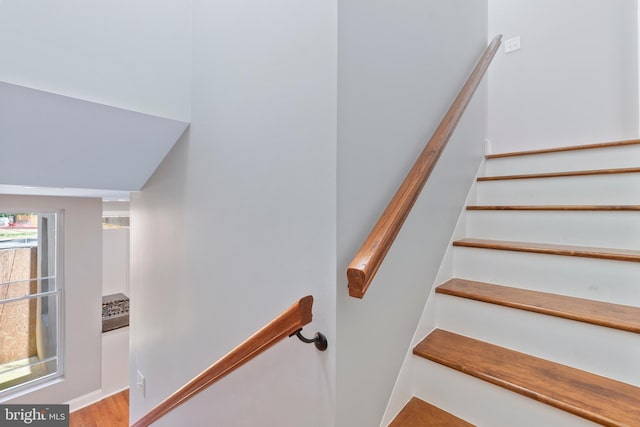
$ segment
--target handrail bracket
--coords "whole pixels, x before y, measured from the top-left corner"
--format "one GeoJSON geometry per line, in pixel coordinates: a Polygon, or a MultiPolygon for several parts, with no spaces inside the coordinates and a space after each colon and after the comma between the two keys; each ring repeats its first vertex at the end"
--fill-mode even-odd
{"type": "Polygon", "coordinates": [[[316,333],[313,339],[306,338],[302,334],[302,328],[300,328],[288,337],[296,336],[303,342],[309,344],[313,343],[319,351],[324,351],[328,348],[328,343],[327,339],[325,335],[319,332],[316,333]]]}

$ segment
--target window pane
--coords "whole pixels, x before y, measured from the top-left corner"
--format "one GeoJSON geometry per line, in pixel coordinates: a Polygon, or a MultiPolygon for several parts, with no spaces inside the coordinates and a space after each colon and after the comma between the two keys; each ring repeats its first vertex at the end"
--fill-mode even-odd
{"type": "Polygon", "coordinates": [[[58,318],[58,307],[59,293],[44,297],[38,297],[0,304],[0,390],[56,372],[57,368],[58,318]]]}
{"type": "Polygon", "coordinates": [[[0,304],[4,301],[11,301],[18,298],[23,298],[43,293],[51,292],[56,290],[56,280],[53,278],[49,279],[36,279],[28,281],[24,281],[0,284],[0,304]]]}
{"type": "Polygon", "coordinates": [[[23,243],[18,243],[14,240],[0,239],[0,283],[14,282],[38,278],[38,241],[35,239],[29,243],[30,247],[23,243]]]}
{"type": "Polygon", "coordinates": [[[56,214],[8,213],[0,213],[0,283],[5,283],[29,280],[41,277],[48,277],[55,276],[55,226],[56,214]]]}
{"type": "Polygon", "coordinates": [[[42,378],[50,378],[61,375],[62,370],[58,361],[61,348],[58,329],[59,325],[60,292],[56,278],[56,253],[57,213],[6,213],[0,212],[0,394],[4,395],[16,386],[23,385],[42,378]]]}
{"type": "Polygon", "coordinates": [[[31,213],[6,213],[0,212],[0,241],[7,240],[11,240],[19,244],[28,244],[30,239],[37,239],[38,231],[38,223],[39,215],[31,213]]]}
{"type": "Polygon", "coordinates": [[[15,368],[4,370],[0,366],[0,391],[1,391],[49,376],[53,376],[58,370],[58,360],[56,356],[54,358],[42,361],[32,358],[13,363],[15,368]]]}

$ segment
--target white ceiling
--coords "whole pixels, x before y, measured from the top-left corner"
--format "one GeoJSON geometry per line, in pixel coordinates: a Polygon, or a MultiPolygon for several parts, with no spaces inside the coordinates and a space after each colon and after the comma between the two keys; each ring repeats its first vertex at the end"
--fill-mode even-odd
{"type": "Polygon", "coordinates": [[[0,123],[0,192],[11,194],[63,195],[85,197],[104,197],[109,200],[128,198],[129,191],[140,188],[184,130],[191,114],[191,0],[135,0],[86,1],[66,0],[0,0],[0,59],[0,123]]]}
{"type": "Polygon", "coordinates": [[[157,167],[186,129],[187,123],[144,114],[14,85],[0,81],[0,185],[39,187],[53,188],[57,193],[61,189],[76,192],[80,189],[104,190],[124,192],[140,190],[157,167]]]}
{"type": "Polygon", "coordinates": [[[191,74],[191,0],[108,0],[0,0],[0,81],[145,113],[190,122],[191,74]]]}

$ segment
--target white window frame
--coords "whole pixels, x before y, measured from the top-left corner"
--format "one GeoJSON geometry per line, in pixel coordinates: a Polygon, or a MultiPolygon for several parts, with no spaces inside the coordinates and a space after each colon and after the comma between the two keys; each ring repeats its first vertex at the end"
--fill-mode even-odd
{"type": "MultiPolygon", "coordinates": [[[[6,301],[15,301],[23,299],[34,299],[56,294],[57,311],[56,322],[56,346],[57,368],[55,372],[16,385],[0,391],[0,403],[35,390],[57,383],[64,378],[65,368],[65,324],[64,261],[64,209],[35,209],[31,208],[19,209],[12,208],[8,209],[0,207],[0,213],[18,214],[27,212],[39,215],[55,215],[55,227],[54,231],[55,245],[55,275],[48,274],[47,278],[55,278],[55,290],[31,295],[22,298],[10,299],[6,301]]],[[[39,229],[38,246],[40,251],[41,238],[39,229]]],[[[36,280],[45,279],[39,275],[36,280]]]]}

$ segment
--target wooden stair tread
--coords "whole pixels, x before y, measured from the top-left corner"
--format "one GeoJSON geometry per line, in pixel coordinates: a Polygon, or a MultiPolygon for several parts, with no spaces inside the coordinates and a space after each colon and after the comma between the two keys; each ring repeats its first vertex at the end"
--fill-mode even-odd
{"type": "Polygon", "coordinates": [[[453,296],[549,315],[627,331],[631,332],[640,333],[640,308],[579,298],[510,287],[462,279],[454,278],[436,288],[436,292],[453,296]]]}
{"type": "Polygon", "coordinates": [[[640,388],[553,362],[477,340],[442,330],[436,329],[414,348],[414,354],[483,380],[606,426],[637,426],[640,419],[640,388]]]}
{"type": "Polygon", "coordinates": [[[592,258],[607,259],[622,261],[640,262],[640,251],[634,250],[611,248],[604,248],[540,243],[509,241],[466,238],[452,242],[454,246],[501,250],[568,256],[572,256],[592,258]]]}
{"type": "Polygon", "coordinates": [[[500,210],[531,211],[640,211],[640,205],[472,205],[465,208],[468,210],[500,210]]]}
{"type": "Polygon", "coordinates": [[[543,154],[560,152],[584,150],[593,149],[604,148],[617,147],[631,145],[640,144],[640,139],[635,139],[633,140],[629,140],[601,143],[577,145],[571,146],[558,147],[543,149],[501,153],[486,155],[485,158],[490,159],[519,156],[543,154]]]}
{"type": "Polygon", "coordinates": [[[631,168],[600,169],[592,170],[567,171],[557,172],[553,172],[529,174],[505,175],[478,177],[476,181],[488,181],[505,180],[526,179],[547,178],[566,177],[584,176],[595,175],[623,174],[628,173],[636,173],[640,172],[640,168],[635,167],[631,168]]]}
{"type": "Polygon", "coordinates": [[[422,400],[413,396],[400,412],[389,425],[389,427],[423,427],[427,426],[432,427],[475,427],[461,419],[456,417],[449,413],[422,400]]]}

